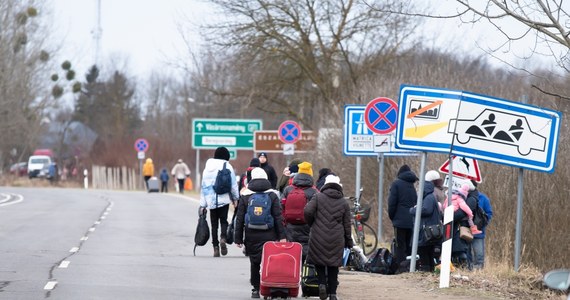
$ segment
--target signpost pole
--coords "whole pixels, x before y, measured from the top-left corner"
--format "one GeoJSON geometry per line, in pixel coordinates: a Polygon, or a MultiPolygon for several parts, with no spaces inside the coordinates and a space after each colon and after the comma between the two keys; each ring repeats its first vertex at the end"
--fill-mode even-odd
{"type": "MultiPolygon", "coordinates": [[[[523,168],[519,168],[518,176],[517,197],[517,216],[516,223],[515,244],[514,267],[514,271],[518,273],[520,266],[521,241],[522,229],[522,221],[523,199],[524,172],[523,168]]],[[[522,103],[526,104],[528,100],[526,95],[524,95],[521,100],[522,103]]]]}
{"type": "Polygon", "coordinates": [[[361,185],[361,159],[363,159],[359,156],[357,156],[356,159],[356,168],[355,187],[355,197],[359,197],[361,185]]]}
{"type": "Polygon", "coordinates": [[[382,232],[383,224],[383,188],[384,166],[384,157],[383,153],[379,153],[378,156],[379,165],[379,169],[378,202],[378,229],[377,233],[379,241],[379,242],[383,242],[383,236],[382,232]]]}
{"type": "Polygon", "coordinates": [[[192,185],[194,186],[196,191],[199,192],[201,188],[200,161],[200,149],[196,149],[196,158],[195,175],[196,182],[192,185]]]}
{"type": "Polygon", "coordinates": [[[441,254],[440,275],[440,281],[439,288],[449,288],[450,274],[451,261],[452,243],[454,234],[453,229],[454,225],[453,220],[454,209],[450,202],[451,201],[453,182],[452,176],[453,172],[453,156],[450,151],[449,156],[448,184],[447,207],[443,206],[444,212],[444,240],[442,244],[441,254]]]}
{"type": "Polygon", "coordinates": [[[145,183],[144,178],[142,175],[142,168],[143,160],[141,159],[139,159],[139,176],[141,180],[140,183],[142,184],[142,188],[144,191],[145,187],[145,183]]]}
{"type": "Polygon", "coordinates": [[[423,174],[425,173],[425,169],[427,154],[427,152],[422,152],[421,157],[421,161],[419,187],[417,203],[416,208],[415,218],[413,232],[413,239],[411,257],[410,272],[415,272],[416,260],[418,246],[419,230],[421,218],[422,205],[423,201],[423,193],[425,181],[423,178],[423,174]]]}

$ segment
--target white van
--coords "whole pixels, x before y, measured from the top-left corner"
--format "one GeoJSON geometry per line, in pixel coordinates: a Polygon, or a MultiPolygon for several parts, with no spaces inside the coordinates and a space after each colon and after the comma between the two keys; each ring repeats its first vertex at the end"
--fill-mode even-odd
{"type": "Polygon", "coordinates": [[[50,157],[45,155],[32,155],[34,156],[30,156],[28,163],[28,176],[29,178],[40,177],[46,177],[48,173],[48,169],[52,161],[50,157]]]}

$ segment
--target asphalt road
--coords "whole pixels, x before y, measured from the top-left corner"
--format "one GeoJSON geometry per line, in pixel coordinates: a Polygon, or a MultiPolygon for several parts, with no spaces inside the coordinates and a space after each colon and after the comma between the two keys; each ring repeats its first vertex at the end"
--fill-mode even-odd
{"type": "Polygon", "coordinates": [[[232,244],[226,257],[214,258],[211,244],[197,248],[196,257],[192,254],[198,207],[198,200],[175,194],[159,194],[155,193],[46,188],[16,188],[0,187],[0,299],[245,299],[249,299],[251,290],[249,282],[249,260],[232,244]]]}

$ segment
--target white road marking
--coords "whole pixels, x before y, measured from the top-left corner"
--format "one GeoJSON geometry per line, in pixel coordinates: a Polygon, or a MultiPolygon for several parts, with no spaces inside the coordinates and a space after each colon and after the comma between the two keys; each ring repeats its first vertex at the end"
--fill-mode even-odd
{"type": "Polygon", "coordinates": [[[92,226],[91,229],[90,227],[88,231],[90,232],[94,232],[95,230],[94,226],[93,228],[92,226]]]}
{"type": "Polygon", "coordinates": [[[94,222],[95,225],[98,225],[102,222],[99,221],[94,222]]]}
{"type": "Polygon", "coordinates": [[[102,220],[106,218],[107,217],[103,216],[99,219],[103,219],[102,220]]]}
{"type": "Polygon", "coordinates": [[[44,286],[44,290],[53,290],[57,284],[57,281],[50,281],[44,286]]]}
{"type": "Polygon", "coordinates": [[[59,268],[68,268],[68,267],[70,263],[70,261],[62,261],[59,266],[59,268]]]}
{"type": "Polygon", "coordinates": [[[108,212],[104,212],[106,213],[103,213],[103,217],[104,216],[108,215],[108,212]]]}
{"type": "Polygon", "coordinates": [[[78,251],[80,249],[78,247],[74,247],[70,249],[69,252],[73,252],[74,253],[78,251]]]}
{"type": "Polygon", "coordinates": [[[5,206],[15,204],[23,201],[23,197],[22,195],[12,194],[11,197],[8,194],[8,198],[5,200],[0,201],[0,206],[5,206]],[[8,202],[10,199],[12,197],[19,198],[16,200],[8,202]],[[8,203],[3,203],[6,202],[8,203]]]}
{"type": "Polygon", "coordinates": [[[82,236],[84,237],[80,238],[80,241],[85,241],[89,238],[86,236],[82,236]]]}

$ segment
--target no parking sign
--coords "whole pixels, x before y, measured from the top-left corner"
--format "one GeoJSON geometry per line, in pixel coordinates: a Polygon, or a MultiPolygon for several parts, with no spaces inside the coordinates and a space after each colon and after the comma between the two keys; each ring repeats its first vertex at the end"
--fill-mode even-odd
{"type": "Polygon", "coordinates": [[[397,120],[398,114],[398,105],[392,100],[388,98],[381,97],[371,100],[367,105],[365,111],[365,121],[368,128],[375,133],[380,134],[386,134],[390,133],[396,129],[397,120]]]}

